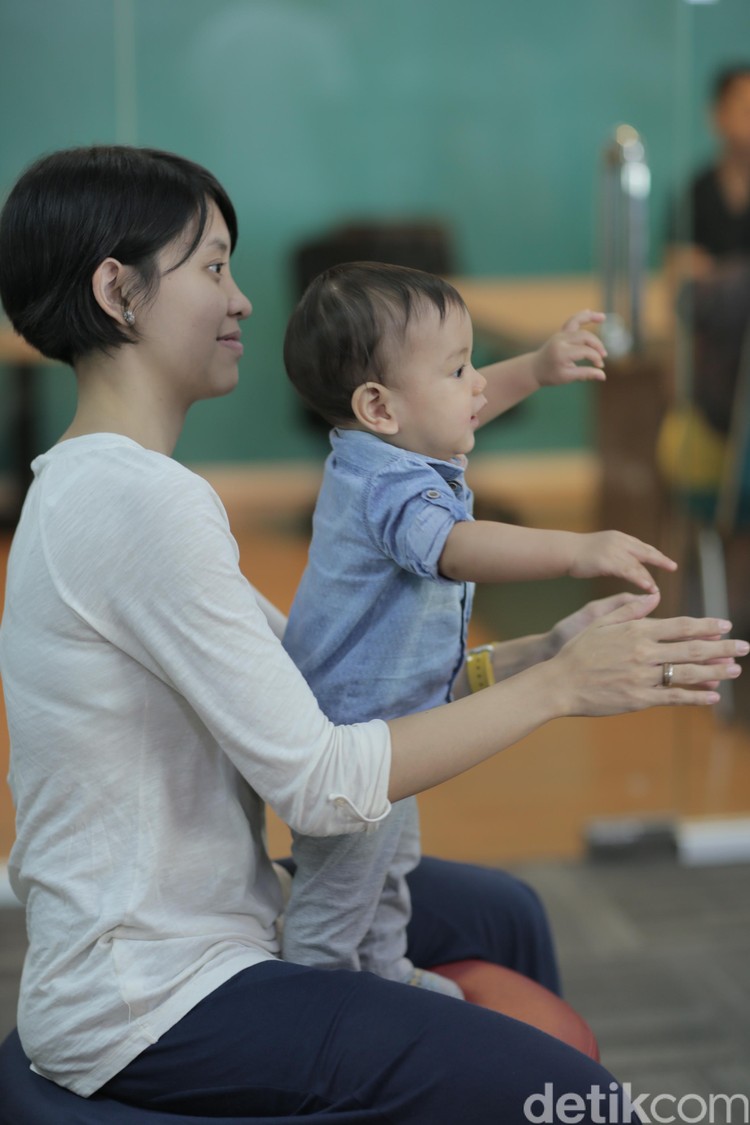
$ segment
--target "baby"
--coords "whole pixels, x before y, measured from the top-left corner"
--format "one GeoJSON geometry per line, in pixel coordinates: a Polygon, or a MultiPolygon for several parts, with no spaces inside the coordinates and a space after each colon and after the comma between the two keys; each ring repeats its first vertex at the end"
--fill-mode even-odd
{"type": "MultiPolygon", "coordinates": [[[[289,321],[283,350],[288,376],[304,400],[335,427],[314,517],[308,563],[291,610],[284,643],[332,722],[349,723],[403,715],[447,702],[465,661],[470,691],[493,682],[492,645],[466,655],[466,638],[475,584],[571,576],[615,575],[650,591],[656,587],[644,563],[674,570],[675,564],[655,548],[614,531],[586,534],[532,529],[472,519],[472,495],[463,478],[467,455],[475,444],[475,429],[542,385],[603,376],[604,345],[583,325],[602,316],[586,311],[573,318],[540,351],[477,370],[472,366],[472,324],[460,294],[444,280],[420,271],[375,263],[350,263],[331,268],[311,283],[289,321]]],[[[328,838],[293,837],[293,855],[297,866],[283,928],[283,957],[317,967],[367,969],[387,978],[460,995],[454,982],[414,967],[406,953],[410,902],[406,877],[420,859],[417,799],[408,797],[366,833],[328,838]]]]}

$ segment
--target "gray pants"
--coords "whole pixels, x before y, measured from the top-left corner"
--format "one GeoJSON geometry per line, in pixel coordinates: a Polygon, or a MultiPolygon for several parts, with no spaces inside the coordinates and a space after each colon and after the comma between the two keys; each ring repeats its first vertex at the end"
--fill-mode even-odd
{"type": "Polygon", "coordinates": [[[406,981],[414,968],[406,954],[406,926],[412,910],[405,875],[416,867],[420,857],[418,808],[416,798],[410,797],[394,804],[388,817],[374,831],[330,837],[293,836],[292,854],[297,866],[283,927],[283,959],[312,967],[364,969],[391,980],[406,981]]]}

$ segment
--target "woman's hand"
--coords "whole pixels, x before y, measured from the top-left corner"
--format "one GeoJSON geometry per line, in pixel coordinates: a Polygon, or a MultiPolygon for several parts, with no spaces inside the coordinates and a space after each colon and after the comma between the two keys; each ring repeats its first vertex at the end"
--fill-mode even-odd
{"type": "MultiPolygon", "coordinates": [[[[527,665],[515,675],[450,704],[389,721],[392,745],[389,799],[393,801],[421,791],[457,775],[515,743],[551,719],[574,715],[599,716],[639,710],[666,704],[709,704],[718,702],[720,696],[707,685],[734,678],[740,673],[734,657],[746,654],[750,648],[746,642],[718,639],[730,629],[730,623],[715,619],[646,619],[660,600],[656,595],[616,595],[616,606],[606,613],[601,612],[613,598],[590,604],[560,625],[577,631],[552,658],[527,665]],[[674,664],[671,686],[663,686],[664,665],[674,664]],[[587,626],[582,625],[586,614],[592,618],[587,626]]],[[[526,655],[538,647],[538,638],[529,638],[526,655]]]]}
{"type": "MultiPolygon", "coordinates": [[[[594,622],[622,606],[639,600],[642,596],[629,592],[622,592],[607,597],[591,601],[582,607],[561,620],[548,631],[545,640],[545,651],[544,659],[548,659],[557,654],[568,641],[582,632],[594,622]]],[[[647,595],[650,599],[648,613],[652,612],[658,603],[660,595],[657,590],[655,595],[647,595]]]]}
{"type": "MultiPolygon", "coordinates": [[[[529,635],[502,641],[495,641],[492,645],[492,659],[495,681],[499,682],[515,675],[524,670],[554,657],[567,642],[585,630],[595,621],[623,605],[638,601],[640,596],[630,592],[623,592],[592,601],[563,619],[545,633],[529,635]]],[[[453,687],[452,695],[455,700],[470,693],[464,664],[459,672],[453,687]]],[[[658,590],[655,596],[648,595],[649,613],[658,603],[659,597],[658,590]]]]}
{"type": "Polygon", "coordinates": [[[729,622],[713,618],[697,619],[686,617],[666,619],[646,619],[658,602],[658,594],[632,598],[596,620],[565,644],[553,660],[563,713],[594,716],[639,710],[652,706],[684,704],[708,705],[718,702],[719,694],[708,686],[735,678],[741,673],[734,657],[748,654],[748,642],[721,638],[731,627],[729,622]],[[663,679],[665,664],[673,666],[671,683],[665,687],[663,679]]]}

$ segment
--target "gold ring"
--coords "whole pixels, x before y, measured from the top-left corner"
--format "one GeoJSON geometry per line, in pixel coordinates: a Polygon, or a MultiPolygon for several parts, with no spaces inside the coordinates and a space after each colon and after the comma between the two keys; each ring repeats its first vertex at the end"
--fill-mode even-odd
{"type": "Polygon", "coordinates": [[[674,674],[674,663],[663,663],[662,682],[662,686],[666,687],[670,687],[672,683],[674,674]]]}

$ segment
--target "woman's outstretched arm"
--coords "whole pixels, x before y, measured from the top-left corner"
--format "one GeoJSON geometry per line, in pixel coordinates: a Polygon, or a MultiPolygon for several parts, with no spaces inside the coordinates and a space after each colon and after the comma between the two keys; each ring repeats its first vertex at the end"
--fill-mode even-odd
{"type": "Polygon", "coordinates": [[[645,595],[624,603],[571,639],[552,657],[476,694],[435,709],[390,721],[392,748],[389,799],[394,801],[434,786],[473,767],[511,745],[551,719],[574,715],[603,716],[663,705],[708,705],[718,702],[718,693],[705,686],[740,674],[733,658],[747,653],[749,647],[745,641],[715,639],[730,629],[729,623],[715,619],[649,619],[645,616],[657,605],[658,595],[645,595]],[[675,665],[671,687],[662,686],[663,664],[675,665]]]}
{"type": "MultiPolygon", "coordinates": [[[[580,633],[595,621],[622,605],[628,604],[639,598],[635,593],[623,592],[591,601],[559,621],[548,631],[536,634],[531,634],[492,643],[492,662],[494,678],[496,682],[513,676],[527,668],[555,656],[565,643],[580,633]]],[[[465,663],[459,671],[453,686],[453,696],[456,700],[470,693],[465,663]]]]}

